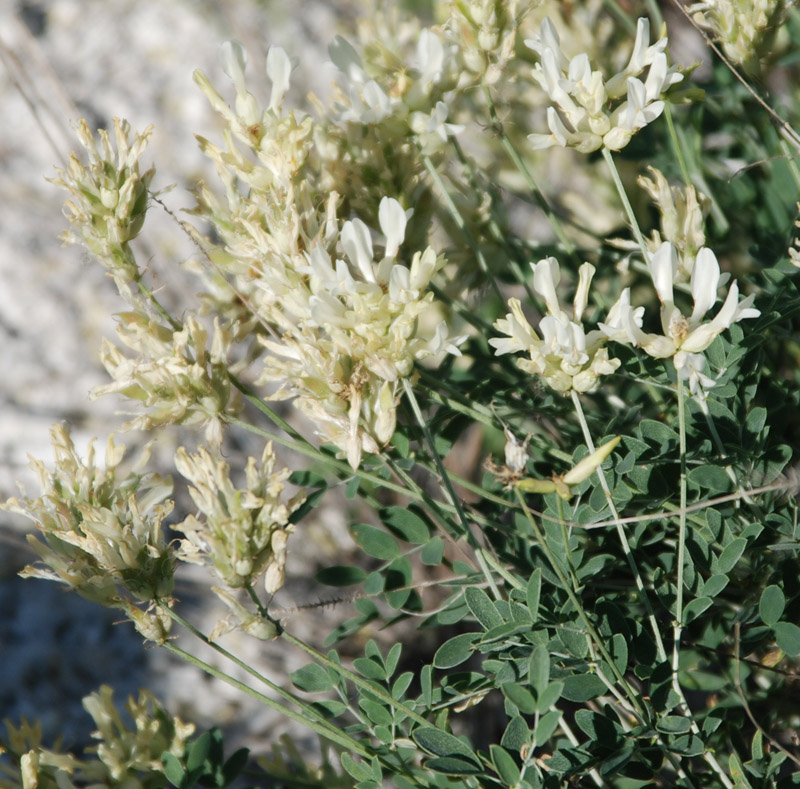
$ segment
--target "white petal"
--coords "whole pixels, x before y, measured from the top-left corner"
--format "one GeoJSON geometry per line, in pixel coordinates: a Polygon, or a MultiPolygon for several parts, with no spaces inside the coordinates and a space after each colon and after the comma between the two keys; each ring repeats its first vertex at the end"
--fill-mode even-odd
{"type": "Polygon", "coordinates": [[[652,257],[650,264],[650,273],[655,288],[662,303],[673,304],[673,283],[675,274],[677,270],[677,253],[671,242],[664,242],[652,257]]]}
{"type": "Polygon", "coordinates": [[[332,61],[340,71],[342,71],[351,81],[359,83],[363,82],[365,75],[363,69],[361,60],[357,52],[349,42],[340,36],[336,36],[330,45],[328,51],[332,61]]]}
{"type": "Polygon", "coordinates": [[[594,274],[596,270],[594,266],[589,263],[583,263],[579,269],[579,280],[574,299],[574,308],[573,317],[575,321],[580,321],[583,313],[588,303],[588,294],[590,285],[594,274]]]}
{"type": "Polygon", "coordinates": [[[242,44],[237,40],[233,39],[224,42],[219,49],[219,59],[222,69],[238,88],[240,84],[244,86],[244,72],[247,61],[247,54],[242,44]]]}
{"type": "Polygon", "coordinates": [[[713,305],[717,298],[717,292],[720,276],[720,268],[716,257],[712,250],[704,247],[698,251],[692,270],[691,283],[691,290],[694,301],[694,307],[691,319],[693,325],[699,324],[703,317],[713,305]]]}
{"type": "Polygon", "coordinates": [[[289,87],[292,67],[288,55],[282,47],[274,46],[268,50],[266,62],[267,75],[272,83],[272,88],[269,109],[276,110],[281,106],[284,97],[289,87]]]}
{"type": "Polygon", "coordinates": [[[399,246],[403,242],[407,221],[406,214],[398,201],[384,196],[379,205],[379,223],[382,231],[386,238],[386,250],[385,255],[392,258],[396,256],[399,246]]]}
{"type": "Polygon", "coordinates": [[[534,277],[533,286],[537,293],[543,297],[547,305],[549,312],[553,315],[559,315],[561,311],[556,291],[556,288],[560,280],[560,274],[559,265],[555,257],[552,256],[541,260],[536,264],[532,266],[534,277]]]}
{"type": "Polygon", "coordinates": [[[365,281],[375,283],[375,278],[373,268],[373,249],[368,227],[358,218],[344,223],[340,237],[342,246],[351,263],[356,265],[365,281]]]}

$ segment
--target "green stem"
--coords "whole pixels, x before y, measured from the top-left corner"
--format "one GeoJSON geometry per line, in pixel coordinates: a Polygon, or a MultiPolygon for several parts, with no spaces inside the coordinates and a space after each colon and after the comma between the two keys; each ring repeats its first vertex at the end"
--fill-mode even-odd
{"type": "Polygon", "coordinates": [[[427,171],[439,190],[440,196],[457,226],[464,236],[474,255],[481,271],[484,275],[501,303],[504,301],[502,294],[493,275],[490,271],[488,264],[483,253],[472,234],[444,184],[441,177],[429,156],[423,153],[420,146],[420,154],[427,171]]]}
{"type": "Polygon", "coordinates": [[[678,419],[679,427],[680,477],[679,483],[680,497],[678,546],[677,551],[675,616],[673,634],[672,667],[672,679],[673,687],[678,694],[682,695],[678,678],[680,643],[682,632],[683,607],[684,595],[684,575],[687,511],[686,427],[685,420],[685,393],[682,379],[678,376],[677,385],[678,419]]]}
{"type": "Polygon", "coordinates": [[[448,473],[443,464],[435,447],[435,443],[427,423],[423,416],[412,387],[408,380],[404,378],[403,383],[405,394],[425,438],[431,456],[434,462],[446,495],[455,508],[468,543],[475,553],[479,565],[494,596],[499,601],[502,597],[486,562],[484,552],[474,535],[461,503],[454,490],[448,473]]]}
{"type": "Polygon", "coordinates": [[[308,714],[308,709],[300,713],[257,691],[253,688],[229,675],[179,647],[170,641],[166,641],[162,646],[173,654],[198,667],[208,674],[225,682],[250,697],[301,725],[314,731],[322,737],[340,746],[350,753],[356,752],[365,758],[371,758],[372,754],[359,742],[346,734],[342,729],[331,724],[317,720],[308,714]]]}
{"type": "Polygon", "coordinates": [[[409,490],[369,472],[361,470],[354,470],[347,462],[336,459],[312,446],[279,436],[235,417],[228,417],[228,422],[239,426],[248,431],[281,445],[292,449],[303,455],[325,463],[342,475],[348,477],[356,476],[363,480],[405,496],[413,500],[421,500],[420,496],[409,490]]]}
{"type": "Polygon", "coordinates": [[[503,124],[498,115],[488,86],[484,85],[483,91],[494,129],[498,135],[505,150],[514,165],[525,181],[535,201],[547,217],[560,243],[577,265],[581,263],[576,253],[574,245],[566,235],[559,219],[536,183],[530,171],[506,133],[503,124]]]}
{"type": "Polygon", "coordinates": [[[606,147],[601,148],[603,157],[606,162],[619,195],[633,232],[637,242],[642,252],[645,263],[649,264],[650,258],[650,254],[629,200],[617,168],[611,153],[606,147]]]}
{"type": "Polygon", "coordinates": [[[691,179],[683,149],[675,128],[673,116],[669,101],[665,101],[665,117],[674,155],[678,162],[685,185],[688,186],[692,185],[691,179]]]}
{"type": "Polygon", "coordinates": [[[627,696],[637,717],[644,723],[647,719],[647,712],[641,702],[640,695],[630,685],[622,673],[617,667],[605,646],[605,641],[600,636],[593,624],[563,571],[561,564],[551,550],[544,534],[536,522],[525,501],[524,497],[519,488],[515,488],[516,495],[528,523],[533,531],[539,547],[545,555],[553,571],[557,576],[564,590],[583,623],[590,637],[602,658],[609,666],[617,681],[627,696]]]}
{"type": "Polygon", "coordinates": [[[366,693],[376,697],[408,718],[423,726],[431,726],[430,722],[410,708],[394,698],[376,683],[370,681],[349,670],[339,663],[315,649],[305,642],[285,630],[280,630],[280,637],[304,652],[323,665],[333,670],[343,677],[351,682],[366,693]]]}
{"type": "MultiPolygon", "coordinates": [[[[612,515],[625,558],[634,577],[638,595],[645,608],[655,642],[659,659],[663,662],[667,660],[667,655],[656,618],[644,585],[643,580],[623,527],[622,522],[601,465],[596,471],[607,502],[612,515]]],[[[571,396],[589,452],[594,453],[595,447],[592,438],[578,394],[572,389],[571,396]]]]}

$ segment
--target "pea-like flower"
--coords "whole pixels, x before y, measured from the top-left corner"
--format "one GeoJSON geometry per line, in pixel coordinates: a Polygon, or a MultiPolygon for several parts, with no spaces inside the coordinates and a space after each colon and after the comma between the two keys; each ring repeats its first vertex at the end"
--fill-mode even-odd
{"type": "Polygon", "coordinates": [[[550,19],[544,18],[539,36],[524,42],[539,54],[540,60],[532,75],[554,104],[547,111],[549,134],[531,134],[528,139],[535,150],[555,145],[574,147],[583,152],[591,152],[604,146],[611,150],[619,150],[627,145],[634,134],[660,116],[664,107],[661,97],[668,88],[684,78],[675,67],[668,67],[665,52],[667,41],[666,36],[650,46],[648,19],[639,19],[633,52],[625,69],[606,80],[600,71],[592,69],[588,56],[584,52],[568,59],[561,49],[559,37],[550,19]],[[648,73],[644,81],[638,78],[647,67],[648,73]]]}
{"type": "Polygon", "coordinates": [[[287,548],[287,539],[294,527],[290,520],[291,515],[305,499],[304,494],[297,494],[285,502],[281,500],[289,469],[274,471],[275,459],[271,444],[267,443],[259,465],[252,456],[246,464],[246,483],[243,489],[236,488],[230,478],[230,466],[204,448],[193,454],[180,447],[174,460],[178,471],[192,483],[189,492],[200,513],[200,518],[191,515],[175,528],[186,535],[175,555],[182,560],[200,564],[210,561],[221,580],[230,588],[240,588],[251,585],[267,571],[267,592],[273,594],[282,586],[287,548]]]}
{"type": "Polygon", "coordinates": [[[59,424],[50,430],[55,458],[55,469],[50,473],[41,461],[31,460],[31,466],[38,477],[42,493],[39,498],[12,498],[1,505],[4,509],[21,514],[33,521],[42,534],[44,542],[31,535],[27,539],[45,567],[32,565],[23,570],[24,575],[59,581],[71,587],[84,597],[105,606],[124,610],[141,632],[152,625],[152,615],[137,605],[170,597],[173,587],[173,565],[161,521],[172,511],[173,503],[165,500],[172,488],[170,480],[141,473],[148,456],[146,451],[127,476],[118,478],[118,469],[126,450],[109,438],[105,453],[105,468],[95,465],[95,451],[90,443],[85,462],[80,456],[67,429],[59,424]]]}
{"type": "MultiPolygon", "coordinates": [[[[752,307],[754,294],[739,301],[739,288],[735,280],[731,284],[722,306],[712,319],[706,321],[706,316],[715,304],[721,279],[719,262],[711,249],[704,247],[699,250],[691,269],[691,292],[693,300],[693,309],[690,315],[685,315],[674,303],[673,286],[678,275],[678,258],[675,246],[665,241],[652,258],[650,264],[650,274],[661,304],[660,316],[663,334],[648,333],[642,330],[644,309],[633,309],[629,302],[629,292],[625,292],[609,314],[607,321],[599,326],[609,338],[641,347],[654,358],[672,358],[676,369],[681,372],[691,355],[705,351],[719,334],[738,321],[758,317],[761,311],[752,307]]],[[[691,368],[699,373],[696,360],[691,368]]]]}
{"type": "MultiPolygon", "coordinates": [[[[320,244],[306,254],[304,264],[296,263],[295,273],[303,278],[293,292],[271,315],[280,327],[280,337],[261,339],[270,353],[261,382],[279,382],[280,388],[271,398],[297,397],[297,407],[317,424],[320,436],[344,449],[349,463],[357,469],[363,452],[375,453],[390,440],[395,430],[397,402],[402,379],[411,376],[415,362],[446,352],[457,354],[462,337],[452,336],[429,284],[444,262],[431,247],[414,253],[408,266],[397,258],[405,236],[407,215],[398,201],[384,197],[379,206],[379,222],[384,241],[383,254],[376,260],[371,231],[359,218],[345,222],[338,237],[342,256],[335,258],[320,244]]],[[[273,284],[263,280],[264,288],[273,284]]]]}
{"type": "Polygon", "coordinates": [[[607,338],[601,330],[584,331],[582,316],[588,302],[588,292],[595,269],[591,264],[585,263],[580,267],[579,280],[574,299],[572,318],[560,307],[557,292],[560,276],[559,264],[555,258],[549,257],[532,266],[534,276],[533,287],[545,300],[549,314],[540,320],[541,339],[526,318],[518,299],[509,299],[511,312],[493,326],[508,337],[489,339],[497,355],[514,352],[527,352],[530,358],[517,360],[521,369],[541,376],[555,391],[564,392],[574,390],[580,392],[592,391],[598,386],[600,376],[614,372],[620,364],[619,360],[609,358],[606,347],[607,338]]]}

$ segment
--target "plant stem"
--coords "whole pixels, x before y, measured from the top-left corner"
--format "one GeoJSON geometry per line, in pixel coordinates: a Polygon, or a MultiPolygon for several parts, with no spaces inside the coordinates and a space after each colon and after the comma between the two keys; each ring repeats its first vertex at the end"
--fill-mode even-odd
{"type": "Polygon", "coordinates": [[[670,103],[665,100],[665,111],[664,113],[667,124],[668,131],[674,154],[678,162],[685,185],[688,186],[692,185],[691,177],[688,168],[682,145],[676,131],[670,103]]]}
{"type": "Polygon", "coordinates": [[[642,252],[645,263],[649,264],[650,258],[650,254],[629,200],[617,168],[610,151],[604,147],[601,149],[603,157],[607,164],[616,187],[636,240],[642,252]]]}
{"type": "Polygon", "coordinates": [[[366,693],[376,697],[410,719],[423,726],[431,726],[430,722],[409,707],[394,698],[376,683],[368,680],[351,671],[336,661],[315,649],[305,642],[285,630],[280,630],[280,637],[301,650],[323,665],[333,670],[343,677],[351,682],[366,693]]]}
{"type": "Polygon", "coordinates": [[[494,596],[498,601],[502,597],[486,562],[483,550],[474,535],[461,503],[454,490],[449,476],[435,447],[435,443],[427,423],[422,413],[412,387],[408,380],[404,378],[403,383],[405,394],[424,436],[444,489],[445,494],[455,508],[463,529],[465,538],[474,551],[480,568],[484,575],[494,596]]]}
{"type": "MultiPolygon", "coordinates": [[[[662,640],[659,626],[657,622],[640,572],[626,535],[617,509],[602,467],[598,466],[597,474],[607,502],[613,517],[618,536],[627,562],[634,577],[638,595],[645,608],[655,642],[659,658],[662,662],[667,660],[667,654],[662,640]]],[[[571,396],[589,452],[593,453],[595,448],[578,394],[572,389],[571,396]]]]}
{"type": "MultiPolygon", "coordinates": [[[[679,491],[680,500],[679,507],[679,529],[677,550],[675,619],[673,629],[673,642],[671,666],[672,674],[672,687],[678,698],[684,715],[690,720],[693,733],[702,739],[701,734],[679,682],[679,661],[683,622],[684,578],[684,570],[686,554],[687,502],[686,426],[685,410],[686,404],[684,382],[679,376],[677,382],[680,470],[679,491]]],[[[718,776],[725,789],[733,789],[733,784],[712,752],[706,750],[702,756],[718,776]]]]}
{"type": "Polygon", "coordinates": [[[557,237],[564,249],[573,259],[576,265],[580,265],[574,245],[566,235],[560,221],[536,183],[526,164],[522,159],[506,133],[503,125],[498,115],[488,86],[484,85],[483,91],[494,129],[500,138],[502,144],[512,162],[525,181],[534,199],[548,219],[557,237]]]}
{"type": "Polygon", "coordinates": [[[340,746],[350,753],[356,752],[367,759],[373,755],[358,741],[349,736],[340,728],[329,723],[316,720],[305,711],[300,713],[263,694],[170,642],[166,641],[162,646],[173,654],[200,668],[210,675],[223,681],[259,702],[303,726],[311,729],[324,738],[340,746]]]}
{"type": "Polygon", "coordinates": [[[498,299],[503,302],[502,294],[484,256],[482,251],[477,243],[444,184],[441,177],[429,156],[423,153],[420,147],[421,157],[430,176],[438,188],[440,196],[457,226],[462,233],[473,253],[480,269],[489,283],[498,299]]]}
{"type": "Polygon", "coordinates": [[[632,710],[641,722],[645,722],[648,718],[646,710],[641,702],[640,695],[630,685],[624,676],[616,666],[605,645],[605,641],[601,638],[572,587],[558,560],[551,550],[544,535],[532,515],[519,488],[514,488],[517,498],[534,533],[539,547],[545,555],[552,569],[559,579],[564,590],[579,616],[602,658],[609,666],[617,681],[625,692],[632,705],[632,710]]]}
{"type": "Polygon", "coordinates": [[[684,569],[685,559],[687,488],[686,451],[685,398],[685,393],[682,379],[678,378],[677,385],[679,436],[680,471],[679,489],[680,493],[678,546],[677,550],[675,615],[673,633],[672,668],[672,679],[673,687],[678,694],[682,695],[678,678],[680,643],[682,629],[684,590],[684,569]]]}

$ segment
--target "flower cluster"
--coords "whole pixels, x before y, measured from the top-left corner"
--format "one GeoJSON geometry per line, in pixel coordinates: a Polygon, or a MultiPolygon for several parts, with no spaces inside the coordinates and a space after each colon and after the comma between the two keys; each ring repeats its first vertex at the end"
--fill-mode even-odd
{"type": "Polygon", "coordinates": [[[560,278],[560,269],[556,258],[550,257],[532,265],[534,289],[545,301],[549,313],[539,323],[540,338],[525,317],[518,299],[509,299],[511,312],[493,326],[508,337],[489,339],[497,355],[514,352],[526,352],[530,358],[517,361],[521,369],[539,375],[556,391],[565,392],[572,390],[583,392],[591,391],[597,387],[600,376],[614,372],[620,364],[619,360],[610,358],[606,347],[607,337],[602,330],[584,331],[582,317],[588,302],[588,293],[595,268],[586,262],[580,267],[579,280],[574,299],[572,318],[561,308],[556,291],[560,278]]]}
{"type": "Polygon", "coordinates": [[[674,303],[674,286],[679,277],[678,254],[671,242],[664,242],[650,261],[650,275],[661,304],[660,315],[663,334],[643,332],[644,307],[632,308],[630,304],[630,291],[626,288],[618,301],[610,311],[606,321],[600,327],[610,339],[640,347],[653,358],[671,358],[680,377],[688,379],[693,393],[711,382],[702,374],[705,358],[699,355],[707,349],[718,335],[738,321],[758,317],[761,312],[751,306],[754,300],[753,294],[739,301],[738,284],[734,281],[730,286],[722,307],[710,321],[705,318],[716,301],[721,279],[719,263],[713,251],[704,247],[699,250],[691,268],[691,292],[694,304],[691,314],[685,315],[674,303]]]}
{"type": "Polygon", "coordinates": [[[651,197],[660,215],[661,232],[653,231],[652,239],[647,241],[650,252],[656,252],[664,241],[668,241],[675,247],[678,257],[678,264],[675,283],[688,281],[691,276],[694,259],[701,248],[705,246],[705,214],[709,203],[708,199],[698,193],[693,184],[683,187],[670,185],[663,174],[654,167],[648,167],[652,180],[646,176],[640,176],[637,182],[651,197]]]}
{"type": "Polygon", "coordinates": [[[751,306],[755,297],[751,295],[740,301],[738,283],[732,282],[722,307],[710,321],[705,318],[717,299],[717,292],[723,278],[715,254],[704,246],[689,263],[693,309],[687,317],[674,302],[674,287],[684,277],[675,245],[665,240],[650,261],[650,275],[661,305],[660,315],[663,334],[649,333],[642,330],[645,308],[631,306],[630,288],[625,288],[597,330],[585,332],[580,320],[588,300],[588,291],[594,268],[588,263],[581,265],[572,319],[560,308],[556,291],[560,278],[559,265],[553,257],[533,265],[535,291],[544,298],[549,314],[539,322],[540,338],[525,317],[518,299],[509,299],[511,312],[493,325],[507,337],[489,339],[497,355],[513,352],[527,352],[531,358],[517,361],[521,369],[540,376],[556,391],[592,391],[598,384],[599,376],[615,372],[620,360],[609,358],[606,343],[611,340],[640,347],[653,358],[671,358],[679,377],[689,381],[693,394],[714,384],[703,373],[705,360],[702,354],[719,334],[738,321],[758,317],[761,312],[751,306]]]}
{"type": "Polygon", "coordinates": [[[68,169],[59,171],[53,182],[69,191],[73,197],[65,203],[65,213],[79,236],[67,231],[62,237],[65,243],[82,243],[108,269],[120,288],[124,289],[126,284],[137,279],[139,272],[128,243],[137,236],[143,225],[147,207],[149,185],[155,173],[153,167],[141,174],[139,160],[148,142],[152,126],[130,140],[130,125],[125,121],[114,118],[114,142],[107,130],[100,130],[98,146],[84,119],[77,124],[77,136],[88,155],[88,165],[84,165],[73,152],[70,156],[68,169]]]}
{"type": "Polygon", "coordinates": [[[345,449],[348,462],[357,469],[363,451],[373,453],[388,442],[395,431],[397,398],[401,379],[410,376],[415,362],[445,352],[458,354],[457,345],[461,338],[451,337],[445,319],[431,320],[438,312],[433,293],[428,290],[431,279],[444,262],[430,247],[414,254],[408,267],[397,258],[405,235],[407,215],[398,201],[385,197],[380,204],[379,221],[384,240],[383,252],[376,257],[369,228],[360,219],[344,222],[339,237],[341,257],[333,258],[321,244],[313,248],[296,270],[305,280],[284,303],[283,311],[273,310],[273,316],[281,331],[280,339],[262,339],[270,353],[261,382],[278,381],[281,387],[273,398],[296,396],[298,407],[316,423],[325,439],[345,449]]]}
{"type": "Polygon", "coordinates": [[[704,0],[690,5],[687,10],[698,24],[710,30],[716,39],[721,44],[726,55],[733,63],[743,66],[748,72],[758,74],[760,59],[769,53],[775,36],[783,23],[788,4],[783,0],[704,0]]]}
{"type": "Polygon", "coordinates": [[[61,581],[88,599],[108,607],[123,609],[140,631],[161,640],[169,626],[159,614],[144,611],[136,605],[170,597],[173,587],[173,567],[162,523],[173,507],[172,501],[164,501],[172,490],[171,482],[154,475],[140,473],[150,454],[145,451],[132,470],[124,478],[118,479],[118,468],[124,457],[125,448],[109,439],[105,452],[105,469],[96,466],[94,447],[90,444],[85,462],[81,459],[67,430],[58,424],[51,431],[56,470],[49,472],[41,461],[31,460],[31,466],[38,477],[42,493],[38,499],[11,498],[2,505],[7,510],[21,514],[33,521],[44,537],[44,542],[29,534],[29,542],[46,567],[28,566],[22,574],[61,581]]]}
{"type": "Polygon", "coordinates": [[[188,317],[182,330],[173,330],[138,312],[120,314],[117,334],[122,343],[138,355],[129,358],[116,346],[104,339],[100,359],[114,382],[94,388],[91,398],[117,392],[142,404],[144,411],[123,427],[145,430],[169,424],[205,425],[207,439],[218,446],[222,440],[222,422],[230,397],[230,384],[227,354],[235,328],[223,328],[217,318],[214,323],[214,332],[210,349],[206,329],[192,316],[188,317]]]}
{"type": "Polygon", "coordinates": [[[390,54],[385,40],[379,53],[368,52],[363,60],[354,47],[343,38],[337,37],[328,49],[331,59],[341,74],[344,89],[335,107],[335,118],[341,122],[352,121],[363,124],[400,123],[417,135],[426,150],[430,151],[440,146],[449,135],[459,133],[464,127],[447,122],[449,111],[446,94],[456,86],[461,68],[458,48],[432,29],[425,28],[414,32],[416,44],[414,55],[408,59],[406,52],[409,42],[402,40],[394,42],[398,51],[390,54]]]}
{"type": "Polygon", "coordinates": [[[43,748],[41,742],[41,726],[24,723],[16,728],[7,721],[7,748],[0,748],[18,762],[18,773],[4,764],[2,787],[54,789],[74,789],[85,786],[123,786],[129,789],[141,789],[163,781],[161,754],[168,752],[178,757],[184,756],[187,741],[195,731],[195,727],[171,716],[148,691],[140,691],[137,700],[130,696],[124,708],[133,724],[131,729],[113,704],[111,687],[104,686],[83,699],[83,705],[98,727],[94,735],[99,745],[87,750],[96,752],[94,758],[81,758],[43,748]]]}
{"type": "Polygon", "coordinates": [[[528,138],[535,150],[555,145],[574,147],[583,152],[592,152],[604,146],[610,150],[619,150],[627,145],[634,134],[660,116],[665,106],[661,96],[669,87],[684,79],[675,67],[668,67],[665,51],[667,40],[665,36],[650,46],[649,21],[645,18],[639,19],[636,38],[630,60],[624,69],[606,80],[601,72],[592,69],[588,55],[583,53],[568,59],[561,49],[558,33],[549,19],[545,18],[538,36],[524,42],[541,57],[533,72],[533,77],[554,104],[546,111],[551,134],[531,134],[528,138]],[[649,72],[644,82],[638,77],[646,68],[649,72]]]}
{"type": "Polygon", "coordinates": [[[475,75],[481,76],[487,85],[494,85],[500,81],[508,65],[514,59],[517,30],[520,19],[528,9],[526,3],[519,0],[467,0],[463,2],[449,4],[450,18],[447,27],[457,41],[464,66],[475,75]]]}
{"type": "Polygon", "coordinates": [[[284,485],[290,474],[288,469],[274,471],[275,459],[270,443],[265,448],[259,465],[253,457],[249,458],[245,470],[246,479],[244,489],[236,488],[230,478],[230,466],[203,448],[192,454],[180,447],[174,460],[178,471],[192,483],[190,494],[201,515],[200,519],[191,515],[175,527],[186,536],[175,553],[178,559],[199,564],[211,562],[216,573],[226,586],[236,589],[251,586],[266,570],[265,583],[267,594],[274,594],[283,584],[288,538],[294,527],[290,520],[292,514],[306,498],[298,493],[285,503],[281,502],[284,485]]]}

